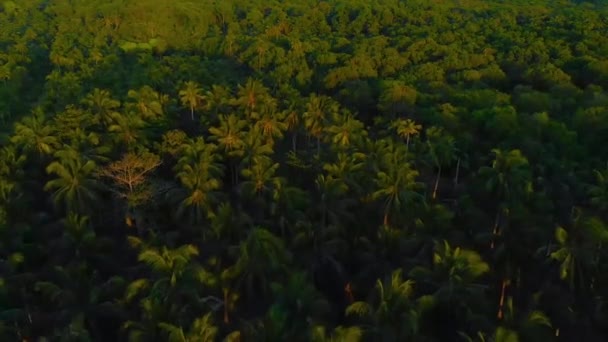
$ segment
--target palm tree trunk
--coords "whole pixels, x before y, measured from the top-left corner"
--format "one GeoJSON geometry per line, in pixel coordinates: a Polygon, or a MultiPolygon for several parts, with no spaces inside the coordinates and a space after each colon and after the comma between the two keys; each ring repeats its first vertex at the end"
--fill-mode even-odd
{"type": "Polygon", "coordinates": [[[442,171],[441,165],[439,165],[438,168],[438,172],[437,174],[435,183],[434,188],[432,195],[432,199],[436,199],[437,191],[438,191],[439,183],[441,175],[441,171],[442,171]]]}
{"type": "Polygon", "coordinates": [[[383,222],[384,226],[388,226],[389,222],[388,210],[386,210],[384,215],[383,222]]]}
{"type": "Polygon", "coordinates": [[[406,139],[406,153],[410,152],[409,151],[410,136],[411,135],[407,134],[406,139]]]}
{"type": "Polygon", "coordinates": [[[349,282],[348,281],[344,289],[349,303],[350,304],[352,304],[354,301],[354,297],[352,291],[351,283],[349,282]]]}
{"type": "Polygon", "coordinates": [[[459,175],[460,163],[460,158],[458,158],[457,161],[456,171],[454,181],[454,186],[457,186],[458,184],[459,175]]]}
{"type": "Polygon", "coordinates": [[[494,239],[498,234],[499,236],[499,229],[500,215],[500,211],[498,211],[496,215],[495,221],[493,229],[493,234],[490,246],[491,249],[494,249],[495,243],[494,239]]]}
{"type": "Polygon", "coordinates": [[[224,309],[223,320],[225,324],[229,324],[230,323],[228,309],[228,289],[224,289],[224,301],[223,305],[224,309]]]}
{"type": "Polygon", "coordinates": [[[295,152],[297,152],[297,146],[296,148],[297,141],[297,137],[296,133],[293,133],[292,136],[292,150],[295,152]]]}
{"type": "Polygon", "coordinates": [[[192,106],[191,109],[191,120],[194,121],[194,110],[192,106]]]}
{"type": "Polygon", "coordinates": [[[504,310],[504,305],[505,293],[508,282],[506,278],[503,278],[501,286],[501,295],[500,295],[498,311],[497,316],[498,320],[503,319],[504,315],[503,308],[504,310]]]}

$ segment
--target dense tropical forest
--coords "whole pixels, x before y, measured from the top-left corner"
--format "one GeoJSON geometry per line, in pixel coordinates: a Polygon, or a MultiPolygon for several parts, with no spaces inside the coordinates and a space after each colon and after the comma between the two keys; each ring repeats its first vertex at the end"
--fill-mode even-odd
{"type": "Polygon", "coordinates": [[[599,3],[571,1],[427,0],[217,0],[21,0],[0,2],[0,341],[292,341],[339,342],[374,341],[608,341],[608,9],[599,3]]]}

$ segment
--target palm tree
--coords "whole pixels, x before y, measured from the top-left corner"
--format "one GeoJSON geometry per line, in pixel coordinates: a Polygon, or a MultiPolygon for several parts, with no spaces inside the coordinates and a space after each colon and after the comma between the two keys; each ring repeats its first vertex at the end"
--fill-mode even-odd
{"type": "Polygon", "coordinates": [[[339,109],[338,104],[334,102],[331,98],[314,94],[312,94],[307,101],[303,115],[304,125],[310,135],[317,139],[317,154],[320,154],[320,143],[322,136],[323,130],[327,122],[328,118],[333,116],[339,109]]]}
{"type": "Polygon", "coordinates": [[[456,152],[454,137],[444,132],[443,129],[435,127],[431,127],[426,130],[427,140],[427,144],[429,148],[430,156],[438,170],[432,194],[432,199],[436,198],[440,180],[442,173],[442,166],[444,165],[448,166],[451,162],[455,160],[455,150],[456,152]]]}
{"type": "Polygon", "coordinates": [[[169,323],[159,323],[159,327],[167,333],[167,342],[212,342],[216,341],[216,336],[218,332],[218,328],[213,325],[213,320],[210,312],[203,316],[195,319],[186,334],[182,328],[169,323]]]}
{"type": "Polygon", "coordinates": [[[220,116],[220,123],[219,127],[212,127],[208,129],[212,136],[211,139],[212,139],[218,142],[218,146],[222,148],[228,157],[240,157],[243,153],[242,149],[243,145],[244,130],[247,125],[247,122],[238,118],[234,113],[227,116],[223,115],[220,116]]]}
{"type": "Polygon", "coordinates": [[[276,187],[280,181],[280,178],[275,176],[276,171],[279,167],[279,163],[275,163],[269,158],[262,158],[254,161],[251,167],[243,169],[241,172],[243,176],[248,181],[245,181],[241,184],[243,192],[247,195],[252,196],[260,196],[264,193],[271,193],[273,187],[276,187]]]}
{"type": "Polygon", "coordinates": [[[561,226],[556,228],[555,233],[555,239],[557,243],[556,250],[550,251],[550,258],[559,262],[559,270],[560,278],[568,281],[570,289],[574,292],[576,284],[575,280],[579,280],[579,289],[584,285],[585,276],[590,278],[589,286],[593,287],[595,278],[594,275],[597,270],[599,260],[596,256],[602,245],[608,241],[608,228],[603,222],[596,218],[592,218],[583,217],[577,209],[573,221],[568,230],[561,226]]]}
{"type": "Polygon", "coordinates": [[[45,190],[54,190],[53,194],[53,198],[56,203],[63,202],[67,211],[82,212],[86,211],[94,202],[97,197],[96,192],[98,185],[93,176],[97,166],[93,160],[82,160],[78,153],[73,150],[69,149],[56,152],[55,156],[60,160],[54,161],[47,166],[46,171],[49,174],[55,174],[57,178],[48,181],[44,187],[45,190]]]}
{"type": "Polygon", "coordinates": [[[15,133],[11,138],[11,142],[23,147],[26,150],[34,150],[40,155],[44,154],[48,155],[52,154],[58,145],[58,141],[54,134],[56,131],[52,125],[49,125],[41,108],[36,108],[31,115],[24,118],[19,122],[15,124],[15,133]]]}
{"type": "Polygon", "coordinates": [[[138,113],[140,118],[145,119],[159,119],[164,113],[163,107],[168,101],[168,95],[163,95],[157,92],[152,88],[148,86],[144,86],[138,90],[129,90],[127,96],[134,102],[128,103],[134,112],[138,113]]]}
{"type": "Polygon", "coordinates": [[[218,191],[221,186],[221,178],[223,174],[222,168],[217,162],[216,146],[212,144],[206,144],[201,137],[194,142],[185,146],[183,155],[178,161],[176,168],[176,177],[180,180],[185,191],[180,197],[181,201],[178,211],[179,216],[188,209],[190,211],[193,222],[198,223],[204,218],[213,216],[212,205],[217,201],[218,191]]]}
{"type": "Polygon", "coordinates": [[[398,147],[387,150],[381,157],[380,167],[374,180],[376,190],[371,195],[373,200],[384,199],[384,214],[383,225],[389,226],[389,215],[391,211],[401,211],[408,202],[411,202],[414,198],[420,196],[414,191],[420,187],[421,183],[415,182],[419,172],[411,168],[410,164],[404,161],[405,153],[398,147]]]}
{"type": "Polygon", "coordinates": [[[367,134],[364,125],[361,121],[355,119],[353,115],[347,112],[345,112],[340,115],[335,113],[334,121],[336,123],[329,126],[325,129],[330,135],[330,140],[333,146],[337,146],[341,148],[346,148],[350,147],[352,143],[359,143],[367,134]]]}
{"type": "Polygon", "coordinates": [[[206,101],[205,109],[213,112],[216,117],[219,113],[223,113],[228,107],[229,101],[231,97],[230,89],[224,86],[218,85],[212,85],[210,90],[206,91],[204,97],[206,101]]]}
{"type": "Polygon", "coordinates": [[[260,131],[262,135],[271,146],[275,145],[274,144],[274,140],[283,138],[283,133],[287,128],[287,124],[283,122],[284,116],[284,112],[272,112],[263,115],[261,119],[257,121],[255,125],[260,131]]]}
{"type": "Polygon", "coordinates": [[[59,339],[68,337],[74,340],[89,340],[101,338],[102,320],[108,316],[122,318],[123,314],[116,304],[112,302],[114,296],[123,288],[124,282],[120,277],[115,277],[105,280],[101,279],[97,271],[91,272],[84,262],[76,262],[76,264],[66,267],[57,266],[52,271],[47,273],[49,278],[37,281],[34,285],[34,290],[53,304],[53,311],[49,313],[52,318],[55,338],[59,339]]]}
{"type": "Polygon", "coordinates": [[[145,136],[142,131],[142,128],[145,127],[145,123],[141,117],[133,113],[129,113],[125,115],[122,115],[118,113],[113,113],[112,118],[114,123],[108,127],[108,131],[112,133],[117,143],[123,143],[129,151],[134,147],[136,143],[141,143],[145,140],[145,136]]]}
{"type": "Polygon", "coordinates": [[[124,328],[133,334],[141,336],[150,335],[157,335],[156,328],[163,322],[179,321],[190,309],[197,309],[201,303],[199,293],[202,285],[211,286],[214,278],[193,259],[199,254],[198,248],[192,245],[183,245],[174,249],[170,249],[165,246],[158,249],[143,246],[138,256],[138,261],[145,263],[152,272],[152,277],[140,278],[130,283],[125,292],[125,302],[130,303],[137,297],[144,295],[140,302],[140,306],[143,311],[141,317],[142,322],[129,321],[125,323],[124,328]]]}
{"type": "Polygon", "coordinates": [[[271,144],[264,141],[262,133],[260,129],[255,126],[243,135],[242,158],[240,165],[241,168],[250,168],[254,163],[264,159],[269,159],[274,152],[271,144]]]}
{"type": "Polygon", "coordinates": [[[608,167],[602,171],[594,170],[596,180],[595,184],[591,185],[589,190],[590,200],[591,204],[600,212],[607,213],[608,211],[608,167]]]}
{"type": "MultiPolygon", "coordinates": [[[[487,191],[493,193],[498,203],[493,231],[494,236],[500,235],[502,213],[505,212],[507,207],[518,204],[524,197],[532,191],[531,175],[527,158],[517,149],[506,152],[498,149],[493,149],[494,159],[491,167],[485,167],[480,168],[478,173],[481,178],[486,180],[485,186],[487,191]]],[[[494,249],[494,238],[489,246],[494,249]]]]}
{"type": "Polygon", "coordinates": [[[200,107],[201,103],[205,100],[205,96],[201,94],[203,91],[197,83],[193,81],[185,82],[182,88],[179,92],[180,100],[183,105],[189,107],[191,114],[191,120],[194,121],[194,111],[200,107]]]}
{"type": "Polygon", "coordinates": [[[208,129],[211,134],[210,139],[216,141],[219,147],[222,148],[224,153],[230,160],[231,168],[230,166],[232,184],[234,185],[238,183],[238,165],[234,158],[242,157],[244,153],[244,143],[243,139],[247,136],[244,130],[247,126],[247,121],[240,119],[234,114],[227,115],[229,116],[221,115],[220,118],[220,123],[219,127],[212,127],[208,129]]]}
{"type": "Polygon", "coordinates": [[[232,267],[227,270],[228,277],[232,279],[237,279],[237,287],[243,289],[249,300],[257,302],[262,298],[269,294],[270,286],[268,279],[273,279],[277,274],[281,274],[287,271],[286,263],[290,260],[290,254],[286,249],[282,240],[264,228],[255,228],[250,231],[246,240],[240,243],[236,250],[238,257],[236,262],[232,267]]]}
{"type": "Polygon", "coordinates": [[[106,90],[96,88],[84,98],[82,102],[86,107],[92,114],[97,116],[106,126],[110,126],[113,122],[113,113],[115,113],[120,106],[120,102],[116,100],[112,99],[110,92],[106,90]]]}
{"type": "Polygon", "coordinates": [[[256,114],[255,113],[256,108],[260,106],[261,102],[265,101],[269,96],[268,90],[260,81],[250,78],[249,78],[244,85],[238,85],[237,93],[237,97],[235,101],[235,104],[242,108],[246,110],[247,117],[251,119],[255,119],[256,114]]]}
{"type": "Polygon", "coordinates": [[[390,277],[384,281],[377,280],[375,288],[376,292],[370,303],[362,301],[352,303],[346,310],[346,314],[350,316],[357,316],[363,318],[365,326],[369,326],[370,338],[374,340],[391,341],[403,341],[411,339],[417,332],[417,315],[412,297],[414,292],[414,282],[411,280],[404,281],[402,278],[402,270],[400,269],[393,272],[390,277]]]}
{"type": "Polygon", "coordinates": [[[422,127],[421,125],[417,124],[411,119],[400,119],[402,118],[396,120],[391,123],[391,128],[393,128],[400,137],[406,139],[406,145],[408,152],[409,150],[410,138],[413,136],[418,135],[422,127]]]}
{"type": "MultiPolygon", "coordinates": [[[[430,268],[422,266],[416,266],[409,272],[409,276],[422,288],[427,288],[430,293],[419,298],[421,321],[428,321],[432,330],[436,327],[435,323],[437,318],[434,314],[447,315],[455,320],[451,325],[458,329],[458,324],[467,324],[472,320],[480,317],[479,312],[485,309],[483,298],[484,286],[475,283],[481,276],[489,272],[490,267],[476,251],[458,247],[454,248],[446,241],[436,243],[435,250],[432,256],[432,264],[430,268]]],[[[458,332],[447,330],[441,331],[428,331],[432,335],[440,336],[442,340],[452,336],[458,332]]]]}
{"type": "Polygon", "coordinates": [[[325,327],[321,326],[315,326],[313,328],[311,341],[316,342],[358,342],[363,340],[363,332],[358,326],[348,327],[337,326],[332,333],[328,336],[327,332],[325,327]]]}

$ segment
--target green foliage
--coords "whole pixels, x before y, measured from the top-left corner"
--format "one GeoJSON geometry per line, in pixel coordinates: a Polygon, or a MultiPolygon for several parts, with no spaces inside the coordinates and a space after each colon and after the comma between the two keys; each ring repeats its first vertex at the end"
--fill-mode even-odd
{"type": "Polygon", "coordinates": [[[608,161],[608,66],[607,7],[596,1],[497,1],[299,0],[55,1],[25,0],[0,3],[0,341],[121,341],[365,341],[493,341],[608,340],[603,322],[607,322],[608,161]]]}

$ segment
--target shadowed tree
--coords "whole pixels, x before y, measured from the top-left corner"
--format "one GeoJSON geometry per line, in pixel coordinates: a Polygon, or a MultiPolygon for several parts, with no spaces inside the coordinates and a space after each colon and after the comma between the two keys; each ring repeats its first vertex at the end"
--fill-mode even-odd
{"type": "Polygon", "coordinates": [[[96,190],[100,187],[94,178],[94,172],[97,166],[93,160],[83,160],[75,150],[60,150],[55,153],[55,156],[58,160],[51,162],[46,169],[46,173],[55,175],[56,177],[45,184],[44,189],[48,191],[53,191],[53,198],[56,203],[62,203],[65,207],[67,211],[82,213],[92,208],[94,202],[97,198],[96,190]]]}
{"type": "Polygon", "coordinates": [[[415,304],[412,300],[414,292],[414,282],[411,280],[404,281],[402,278],[402,270],[396,270],[385,281],[377,280],[375,288],[375,292],[369,302],[360,301],[352,303],[346,310],[347,316],[357,316],[363,319],[363,325],[370,338],[374,340],[389,341],[401,341],[408,340],[416,336],[417,328],[417,313],[415,309],[415,304]]]}
{"type": "MultiPolygon", "coordinates": [[[[501,221],[508,208],[524,199],[524,197],[532,191],[531,175],[527,158],[518,150],[503,151],[499,149],[493,149],[494,159],[490,168],[485,166],[479,169],[479,176],[486,181],[485,185],[486,189],[494,195],[497,202],[497,208],[493,231],[494,236],[500,235],[501,221]]],[[[494,248],[494,237],[489,247],[494,248]]]]}

